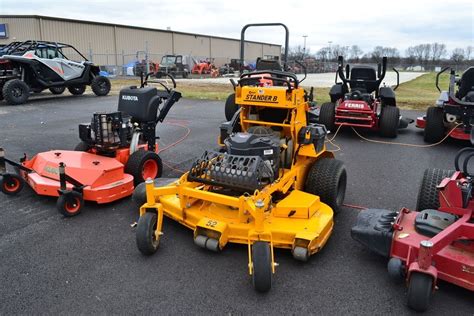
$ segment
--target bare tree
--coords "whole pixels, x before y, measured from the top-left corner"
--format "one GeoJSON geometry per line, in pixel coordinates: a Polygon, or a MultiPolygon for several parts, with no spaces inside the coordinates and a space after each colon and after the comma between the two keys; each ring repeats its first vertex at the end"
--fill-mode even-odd
{"type": "Polygon", "coordinates": [[[321,61],[325,61],[329,59],[330,48],[328,47],[322,47],[316,54],[317,58],[321,60],[321,61]]]}
{"type": "Polygon", "coordinates": [[[457,63],[462,62],[465,58],[465,53],[464,49],[460,48],[455,48],[452,52],[451,56],[451,60],[457,63]]]}
{"type": "Polygon", "coordinates": [[[431,44],[431,59],[433,62],[438,61],[444,56],[445,56],[447,52],[446,49],[446,45],[435,42],[436,43],[431,44]]]}
{"type": "Polygon", "coordinates": [[[350,49],[350,58],[354,61],[358,61],[360,57],[363,53],[363,52],[358,45],[352,45],[350,49]]]}
{"type": "Polygon", "coordinates": [[[344,60],[348,55],[349,51],[349,48],[350,47],[346,46],[335,45],[331,47],[330,56],[333,60],[337,60],[338,56],[343,56],[344,60]]]}
{"type": "Polygon", "coordinates": [[[423,48],[423,60],[421,60],[425,63],[430,59],[431,53],[431,49],[432,45],[428,43],[426,44],[421,44],[421,45],[423,48]]]}
{"type": "Polygon", "coordinates": [[[424,44],[420,44],[409,48],[410,49],[412,49],[412,51],[417,61],[421,64],[423,64],[424,51],[425,49],[423,45],[424,44]]]}
{"type": "Polygon", "coordinates": [[[467,46],[465,50],[465,56],[467,61],[471,60],[471,56],[474,52],[474,46],[467,46]]]}

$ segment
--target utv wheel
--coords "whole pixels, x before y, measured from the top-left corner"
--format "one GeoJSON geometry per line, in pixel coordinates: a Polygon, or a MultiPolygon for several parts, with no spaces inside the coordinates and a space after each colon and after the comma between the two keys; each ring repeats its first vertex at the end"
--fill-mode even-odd
{"type": "Polygon", "coordinates": [[[53,88],[49,88],[50,92],[55,95],[59,95],[63,93],[64,92],[66,88],[64,87],[51,87],[53,88]]]}
{"type": "Polygon", "coordinates": [[[85,92],[86,88],[86,86],[84,85],[77,85],[73,86],[69,86],[68,89],[69,92],[74,95],[81,95],[85,92]]]}
{"type": "Polygon", "coordinates": [[[75,146],[74,151],[76,151],[87,152],[90,148],[90,144],[89,146],[86,142],[82,141],[80,142],[75,146]]]}
{"type": "Polygon", "coordinates": [[[24,181],[19,175],[15,174],[4,174],[0,179],[0,188],[3,193],[7,195],[15,195],[17,194],[23,189],[24,185],[24,181]]]}
{"type": "Polygon", "coordinates": [[[111,88],[111,84],[109,79],[103,76],[97,76],[92,80],[91,84],[91,88],[95,95],[98,96],[105,96],[109,93],[111,88]]]}
{"type": "Polygon", "coordinates": [[[2,92],[4,98],[8,105],[17,105],[24,104],[27,100],[29,96],[30,90],[27,84],[21,80],[17,79],[13,79],[6,82],[3,87],[2,92]]]}
{"type": "Polygon", "coordinates": [[[155,253],[159,246],[160,236],[156,236],[157,218],[157,214],[154,212],[147,212],[140,217],[137,226],[136,238],[137,246],[140,252],[144,255],[151,255],[155,253]]]}
{"type": "Polygon", "coordinates": [[[380,128],[380,132],[381,136],[391,138],[395,138],[397,135],[399,123],[400,115],[399,108],[392,106],[384,106],[382,110],[379,124],[380,128]]]}
{"type": "Polygon", "coordinates": [[[420,186],[417,199],[416,210],[418,211],[422,211],[426,209],[438,209],[440,206],[437,187],[442,180],[447,177],[449,177],[455,172],[452,170],[446,170],[433,168],[429,168],[424,171],[423,177],[420,186]]]}
{"type": "Polygon", "coordinates": [[[225,116],[228,122],[229,121],[230,121],[236,112],[238,111],[239,107],[240,106],[235,103],[235,93],[231,93],[227,98],[225,104],[225,116]]]}
{"type": "Polygon", "coordinates": [[[441,141],[445,135],[444,116],[443,109],[436,107],[429,107],[427,110],[425,126],[424,133],[424,141],[430,143],[435,143],[441,141]]]}
{"type": "Polygon", "coordinates": [[[343,163],[339,160],[328,158],[323,158],[316,161],[311,167],[307,176],[305,187],[306,192],[319,196],[322,202],[326,203],[328,205],[333,209],[334,213],[338,213],[339,210],[343,203],[345,195],[347,180],[347,174],[343,163]]]}
{"type": "Polygon", "coordinates": [[[424,312],[428,307],[432,293],[433,287],[433,278],[429,275],[424,273],[414,272],[411,275],[408,288],[408,306],[414,310],[418,312],[424,312]]]}
{"type": "Polygon", "coordinates": [[[149,178],[153,179],[161,177],[163,168],[161,159],[158,154],[154,152],[143,150],[138,150],[132,154],[129,158],[124,171],[134,177],[134,185],[136,186],[144,181],[149,178]]]}
{"type": "Polygon", "coordinates": [[[325,125],[325,126],[328,131],[335,132],[335,104],[333,103],[323,103],[320,109],[319,118],[319,123],[325,125]]]}
{"type": "Polygon", "coordinates": [[[81,212],[84,202],[82,194],[75,191],[71,191],[60,195],[57,201],[57,208],[60,213],[66,217],[72,217],[77,215],[81,212]]]}
{"type": "Polygon", "coordinates": [[[253,285],[256,291],[261,292],[267,292],[271,289],[272,281],[272,262],[270,245],[268,242],[256,241],[252,246],[252,262],[253,270],[252,279],[253,285]]]}

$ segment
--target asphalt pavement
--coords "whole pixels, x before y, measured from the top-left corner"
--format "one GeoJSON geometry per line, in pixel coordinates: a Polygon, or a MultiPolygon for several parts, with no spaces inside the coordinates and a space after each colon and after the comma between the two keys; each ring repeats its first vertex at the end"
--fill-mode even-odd
{"type": "MultiPolygon", "coordinates": [[[[192,231],[170,220],[165,220],[160,248],[154,256],[146,257],[140,254],[135,243],[135,229],[130,225],[138,219],[138,209],[129,198],[106,205],[87,203],[82,213],[75,218],[65,218],[56,211],[55,199],[36,195],[27,187],[16,197],[0,196],[0,314],[311,314],[356,314],[360,315],[411,314],[406,305],[406,286],[392,283],[386,271],[386,260],[368,251],[351,239],[350,230],[359,211],[345,206],[335,219],[335,230],[325,248],[306,263],[296,262],[288,250],[276,250],[275,257],[279,264],[271,292],[262,295],[254,291],[247,270],[247,247],[238,245],[229,245],[219,254],[200,249],[192,241],[192,231]]],[[[343,129],[334,141],[342,149],[335,156],[346,164],[348,176],[346,204],[396,210],[403,206],[414,208],[418,188],[424,169],[429,167],[452,168],[455,153],[468,144],[449,139],[441,145],[430,148],[418,148],[369,143],[360,139],[349,129],[343,129]]],[[[6,148],[7,157],[18,158],[25,153],[29,156],[52,149],[72,149],[79,142],[77,123],[90,121],[93,111],[115,111],[118,97],[70,96],[51,97],[46,93],[21,106],[10,106],[0,103],[0,147],[6,148]]],[[[190,100],[183,99],[176,104],[163,124],[157,127],[161,148],[177,141],[190,130],[190,134],[185,140],[160,154],[166,163],[163,177],[175,177],[179,173],[169,167],[185,170],[204,149],[215,148],[219,125],[224,119],[223,102],[190,100]]],[[[441,281],[429,309],[430,314],[474,315],[474,293],[441,281]]],[[[396,141],[424,145],[421,131],[412,126],[400,132],[396,141]]],[[[414,118],[420,113],[402,110],[403,115],[414,118]]],[[[363,132],[366,137],[380,139],[375,133],[363,132]]]]}

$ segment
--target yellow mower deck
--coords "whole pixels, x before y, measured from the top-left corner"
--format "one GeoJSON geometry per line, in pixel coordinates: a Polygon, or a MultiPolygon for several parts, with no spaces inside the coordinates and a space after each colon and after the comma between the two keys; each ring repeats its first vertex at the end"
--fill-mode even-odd
{"type": "MultiPolygon", "coordinates": [[[[321,202],[319,197],[300,190],[293,190],[281,201],[269,203],[269,194],[265,189],[252,196],[245,196],[233,197],[207,191],[211,188],[202,184],[186,182],[186,173],[176,182],[170,185],[162,187],[154,187],[153,183],[147,184],[147,198],[151,199],[139,209],[141,215],[149,209],[154,208],[168,217],[186,226],[194,231],[194,238],[201,236],[217,240],[219,249],[223,248],[228,242],[248,244],[258,240],[271,242],[274,247],[292,249],[299,247],[307,250],[307,255],[311,255],[319,251],[325,244],[333,229],[333,211],[329,206],[321,202]]],[[[287,176],[282,178],[281,182],[266,188],[270,191],[281,190],[285,179],[291,179],[293,174],[287,170],[287,176]]],[[[156,235],[160,234],[157,225],[156,235]]]]}

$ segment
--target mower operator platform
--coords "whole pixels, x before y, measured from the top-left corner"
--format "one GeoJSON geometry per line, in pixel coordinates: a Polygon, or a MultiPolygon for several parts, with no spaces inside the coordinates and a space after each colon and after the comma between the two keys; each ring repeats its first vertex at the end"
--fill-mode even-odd
{"type": "MultiPolygon", "coordinates": [[[[116,159],[84,152],[55,150],[37,154],[34,158],[22,164],[33,171],[28,174],[27,181],[37,194],[59,197],[59,163],[68,161],[65,167],[66,174],[84,186],[83,191],[85,200],[95,201],[98,203],[108,203],[129,196],[133,191],[133,176],[124,173],[123,164],[116,159]]],[[[68,190],[72,190],[73,186],[69,181],[66,185],[68,190]]]]}

